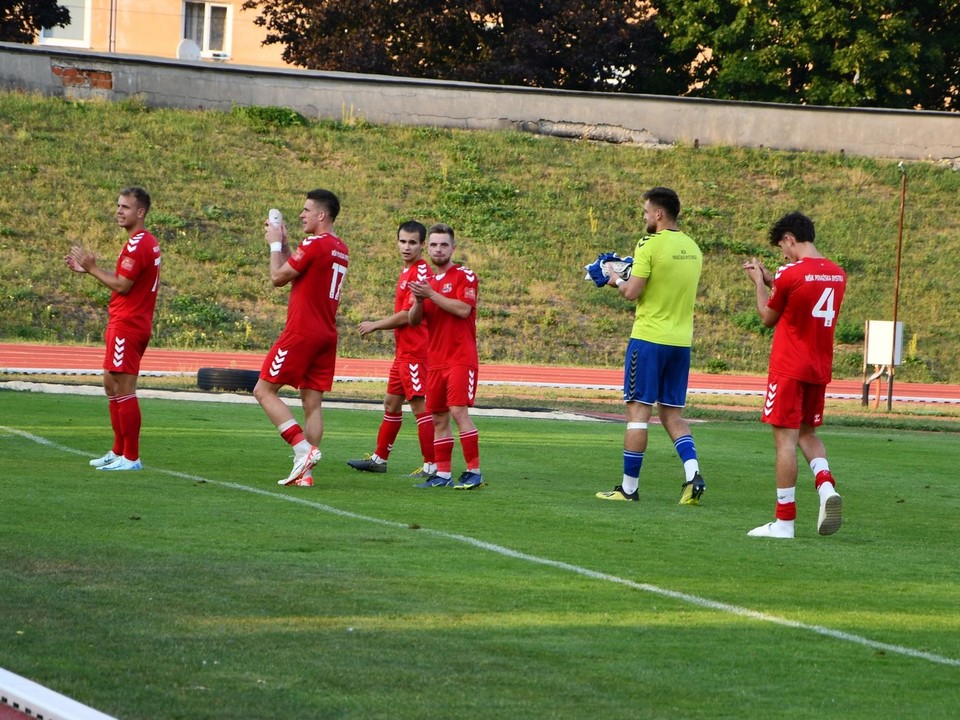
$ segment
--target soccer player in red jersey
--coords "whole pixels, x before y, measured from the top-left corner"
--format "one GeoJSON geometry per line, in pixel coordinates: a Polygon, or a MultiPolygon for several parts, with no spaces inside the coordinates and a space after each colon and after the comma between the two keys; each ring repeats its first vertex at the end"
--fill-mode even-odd
{"type": "Polygon", "coordinates": [[[338,336],[336,320],[342,286],[349,264],[348,247],[333,232],[333,226],[340,210],[340,202],[334,193],[324,189],[316,189],[307,193],[299,219],[306,236],[293,253],[288,247],[285,225],[275,226],[268,219],[265,223],[265,238],[270,250],[270,277],[275,288],[291,284],[285,327],[264,360],[253,394],[283,438],[294,450],[293,469],[278,485],[313,486],[312,468],[321,457],[319,446],[323,432],[322,402],[324,393],[331,389],[334,376],[338,336]],[[278,394],[284,384],[299,389],[305,420],[302,428],[278,394]]]}
{"type": "Polygon", "coordinates": [[[744,268],[755,285],[757,308],[762,324],[774,328],[766,396],[761,419],[772,426],[775,446],[777,498],[775,520],[750,531],[748,535],[756,537],[793,538],[796,513],[795,491],[798,472],[797,447],[801,450],[813,473],[820,503],[817,527],[820,535],[831,535],[840,528],[842,503],[827,461],[825,447],[815,430],[822,422],[826,386],[832,379],[834,333],[846,285],[846,276],[843,270],[820,253],[815,246],[814,222],[800,212],[793,212],[784,216],[773,225],[769,234],[770,243],[779,247],[788,262],[772,276],[756,257],[744,264],[744,268]]]}
{"type": "Polygon", "coordinates": [[[415,416],[423,464],[406,477],[423,480],[428,479],[435,473],[433,420],[425,405],[425,388],[427,377],[428,328],[424,322],[414,327],[409,324],[409,309],[415,301],[407,285],[411,281],[426,282],[433,273],[422,256],[427,230],[421,223],[411,220],[400,224],[397,233],[397,245],[403,265],[396,287],[393,314],[380,319],[363,321],[357,326],[361,337],[380,330],[393,330],[395,342],[395,358],[390,370],[384,404],[384,414],[378,433],[375,452],[361,459],[348,461],[348,465],[360,471],[383,473],[387,471],[387,460],[403,423],[403,402],[408,401],[415,416]]]}
{"type": "Polygon", "coordinates": [[[79,273],[87,273],[112,291],[108,309],[108,324],[106,329],[103,385],[109,401],[109,413],[114,435],[113,447],[105,455],[90,462],[97,470],[114,471],[141,470],[139,443],[142,418],[136,391],[141,359],[152,335],[152,325],[159,284],[161,253],[157,239],[145,229],[144,222],[151,205],[150,196],[142,187],[129,187],[121,190],[117,205],[117,224],[129,234],[112,272],[98,267],[94,255],[74,244],[65,260],[70,269],[79,273]]]}
{"type": "Polygon", "coordinates": [[[452,486],[456,489],[470,490],[482,487],[484,483],[481,473],[478,432],[469,414],[469,408],[474,405],[478,371],[478,360],[476,338],[476,310],[478,295],[478,279],[474,272],[452,261],[455,244],[454,229],[447,224],[434,224],[428,231],[428,253],[436,274],[426,282],[411,282],[407,284],[416,301],[409,310],[409,324],[415,327],[426,321],[429,327],[428,379],[426,401],[434,423],[434,449],[437,473],[415,486],[422,488],[452,486]],[[454,440],[450,423],[451,417],[457,426],[466,469],[454,484],[451,471],[454,440]]]}

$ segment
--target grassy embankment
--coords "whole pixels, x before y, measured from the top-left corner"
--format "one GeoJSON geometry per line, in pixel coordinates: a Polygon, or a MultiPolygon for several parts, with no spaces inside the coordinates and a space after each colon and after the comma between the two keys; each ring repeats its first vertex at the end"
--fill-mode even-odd
{"type": "MultiPolygon", "coordinates": [[[[112,223],[117,189],[139,182],[152,192],[155,204],[148,223],[163,245],[164,263],[154,347],[266,349],[283,322],[287,292],[268,285],[261,225],[267,209],[277,205],[294,224],[305,190],[322,185],[336,190],[344,203],[338,229],[351,248],[352,261],[342,305],[342,355],[389,356],[393,343],[387,332],[363,340],[352,331],[358,322],[389,311],[398,263],[392,238],[399,220],[449,221],[459,231],[459,257],[481,277],[480,348],[482,361],[617,367],[632,318],[631,308],[611,292],[582,281],[582,266],[603,249],[630,253],[642,227],[639,194],[656,183],[676,187],[684,203],[682,226],[706,251],[694,351],[695,370],[757,374],[765,369],[769,339],[755,318],[753,293],[740,265],[754,253],[774,267],[777,259],[764,238],[772,219],[796,208],[816,218],[821,249],[844,265],[851,280],[838,330],[837,377],[860,376],[864,320],[891,318],[900,179],[896,161],[764,150],[675,147],[663,150],[546,138],[513,132],[473,132],[426,128],[372,126],[356,119],[314,122],[275,108],[226,113],[150,110],[137,103],[78,103],[19,94],[0,94],[0,252],[0,337],[6,340],[100,343],[107,292],[91,280],[68,272],[58,260],[73,241],[90,247],[110,266],[122,239],[112,223]]],[[[917,162],[909,165],[899,317],[906,326],[907,359],[898,380],[960,382],[960,323],[953,255],[960,245],[960,220],[952,210],[960,189],[960,174],[945,167],[917,162]]]]}

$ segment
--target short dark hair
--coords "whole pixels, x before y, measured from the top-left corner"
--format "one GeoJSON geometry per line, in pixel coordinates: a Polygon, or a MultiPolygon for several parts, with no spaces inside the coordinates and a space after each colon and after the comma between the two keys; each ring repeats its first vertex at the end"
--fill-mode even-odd
{"type": "Polygon", "coordinates": [[[815,242],[815,227],[813,221],[805,215],[799,212],[791,212],[780,218],[771,228],[769,232],[769,240],[772,245],[778,245],[786,233],[791,233],[800,242],[815,242]]]}
{"type": "Polygon", "coordinates": [[[436,233],[449,235],[451,239],[455,241],[455,236],[454,229],[449,225],[442,223],[435,223],[428,229],[427,233],[428,235],[436,233]]]}
{"type": "Polygon", "coordinates": [[[336,219],[340,211],[340,201],[334,193],[328,190],[319,188],[307,192],[306,198],[315,202],[322,206],[332,221],[336,219]]]}
{"type": "Polygon", "coordinates": [[[151,205],[151,199],[149,193],[141,187],[137,186],[132,186],[124,188],[120,192],[120,196],[125,197],[133,196],[139,207],[144,208],[146,212],[149,212],[151,205]]]}
{"type": "Polygon", "coordinates": [[[680,200],[677,193],[673,189],[661,186],[657,186],[644,193],[643,199],[661,208],[674,220],[678,218],[681,208],[680,200]]]}
{"type": "Polygon", "coordinates": [[[416,233],[418,235],[421,245],[424,243],[427,233],[425,226],[419,222],[414,220],[409,220],[400,224],[397,231],[398,238],[400,232],[416,233]]]}

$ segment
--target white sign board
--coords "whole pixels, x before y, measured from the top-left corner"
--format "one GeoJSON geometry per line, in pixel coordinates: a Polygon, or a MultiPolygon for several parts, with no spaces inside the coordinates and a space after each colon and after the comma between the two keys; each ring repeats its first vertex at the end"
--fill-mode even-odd
{"type": "Polygon", "coordinates": [[[866,346],[865,353],[867,365],[890,365],[892,356],[894,366],[901,365],[902,349],[903,322],[896,322],[896,344],[894,349],[893,321],[886,321],[866,320],[865,341],[866,346]]]}

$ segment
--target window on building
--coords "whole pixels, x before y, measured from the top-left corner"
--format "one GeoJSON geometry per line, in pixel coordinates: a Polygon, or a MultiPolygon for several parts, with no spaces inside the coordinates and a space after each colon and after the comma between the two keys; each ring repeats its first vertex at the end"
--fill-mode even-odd
{"type": "Polygon", "coordinates": [[[201,50],[203,57],[228,57],[230,53],[230,36],[228,18],[231,6],[200,2],[184,2],[184,26],[183,37],[193,40],[201,50]]]}
{"type": "Polygon", "coordinates": [[[70,14],[70,23],[65,27],[58,27],[42,29],[38,38],[38,44],[90,48],[90,32],[91,0],[59,0],[59,4],[67,8],[70,14]]]}

